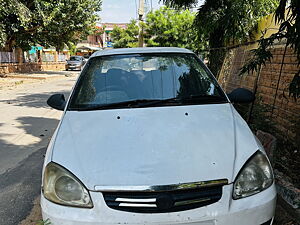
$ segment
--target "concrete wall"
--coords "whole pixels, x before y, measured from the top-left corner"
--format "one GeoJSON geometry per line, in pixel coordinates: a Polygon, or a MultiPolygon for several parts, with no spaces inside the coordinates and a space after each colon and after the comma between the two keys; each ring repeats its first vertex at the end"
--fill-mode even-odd
{"type": "Polygon", "coordinates": [[[256,81],[257,83],[257,92],[256,96],[261,98],[262,102],[272,107],[274,106],[273,115],[269,115],[272,121],[276,123],[276,127],[284,134],[288,137],[295,138],[295,132],[291,130],[294,125],[294,121],[300,119],[300,98],[297,102],[291,97],[289,97],[289,86],[295,74],[299,71],[300,67],[298,65],[297,59],[292,49],[288,48],[284,58],[284,46],[278,45],[272,51],[273,55],[273,59],[264,66],[262,66],[260,74],[257,72],[247,75],[239,76],[240,69],[251,55],[249,48],[245,46],[234,49],[229,52],[224,62],[219,81],[226,92],[229,92],[235,88],[240,87],[244,87],[254,91],[256,81]],[[280,73],[282,62],[283,62],[281,77],[280,73]]]}
{"type": "Polygon", "coordinates": [[[43,71],[58,71],[65,70],[65,62],[44,62],[42,63],[20,63],[22,64],[16,63],[4,64],[0,64],[0,75],[3,74],[20,72],[24,73],[24,72],[43,71]]]}

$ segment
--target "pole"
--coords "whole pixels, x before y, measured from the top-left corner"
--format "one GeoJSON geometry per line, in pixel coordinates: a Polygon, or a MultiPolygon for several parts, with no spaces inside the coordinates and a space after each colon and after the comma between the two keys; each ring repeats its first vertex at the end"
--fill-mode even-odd
{"type": "MultiPolygon", "coordinates": [[[[258,82],[259,84],[261,74],[262,66],[260,65],[258,70],[254,85],[253,92],[254,96],[256,96],[258,87],[258,82]]],[[[247,123],[250,124],[252,118],[253,110],[255,102],[254,100],[250,105],[249,108],[249,112],[247,118],[247,123]]]]}
{"type": "Polygon", "coordinates": [[[288,44],[286,43],[283,56],[280,70],[279,76],[278,78],[276,90],[273,102],[271,114],[271,119],[273,119],[273,116],[276,103],[277,95],[281,79],[282,72],[285,58],[287,50],[288,44]]]}
{"type": "Polygon", "coordinates": [[[144,43],[143,32],[143,27],[141,23],[143,22],[144,10],[144,0],[140,0],[139,3],[139,8],[138,12],[139,16],[139,38],[138,36],[139,47],[143,47],[144,43]]]}

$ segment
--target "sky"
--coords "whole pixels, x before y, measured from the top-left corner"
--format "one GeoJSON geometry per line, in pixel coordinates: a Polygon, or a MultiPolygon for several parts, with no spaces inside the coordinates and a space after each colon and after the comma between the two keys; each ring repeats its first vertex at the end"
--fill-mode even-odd
{"type": "MultiPolygon", "coordinates": [[[[126,23],[130,21],[130,19],[136,19],[137,17],[137,9],[139,2],[139,0],[103,0],[102,6],[102,10],[99,14],[101,18],[101,22],[104,23],[108,22],[117,23],[126,23]]],[[[152,0],[152,5],[153,9],[157,9],[164,4],[160,3],[159,4],[159,0],[152,0]]],[[[151,9],[151,0],[147,0],[148,4],[149,10],[151,9]]]]}

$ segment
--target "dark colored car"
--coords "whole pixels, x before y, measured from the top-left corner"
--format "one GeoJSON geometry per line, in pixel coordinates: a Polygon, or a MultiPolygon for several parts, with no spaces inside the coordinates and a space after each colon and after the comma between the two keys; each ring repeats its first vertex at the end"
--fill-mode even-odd
{"type": "Polygon", "coordinates": [[[79,70],[81,71],[86,62],[87,61],[83,58],[85,57],[79,56],[71,56],[69,60],[68,59],[65,66],[66,70],[79,70]]]}

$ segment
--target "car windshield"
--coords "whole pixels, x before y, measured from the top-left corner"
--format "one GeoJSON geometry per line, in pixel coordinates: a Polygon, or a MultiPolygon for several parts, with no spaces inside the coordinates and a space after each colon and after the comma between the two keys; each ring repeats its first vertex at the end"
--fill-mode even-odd
{"type": "Polygon", "coordinates": [[[81,57],[77,56],[71,56],[70,59],[70,61],[80,61],[81,59],[81,57]]]}
{"type": "Polygon", "coordinates": [[[221,103],[227,102],[226,97],[211,74],[200,60],[193,54],[139,54],[137,55],[118,55],[98,57],[91,58],[83,72],[75,89],[68,108],[70,110],[89,110],[109,108],[143,107],[150,106],[178,105],[189,104],[198,104],[221,103]]]}

